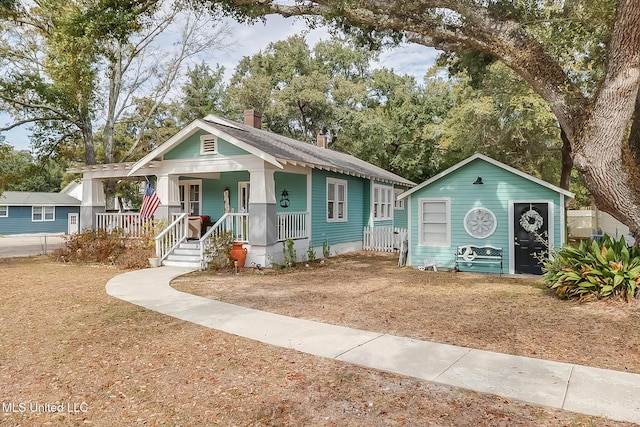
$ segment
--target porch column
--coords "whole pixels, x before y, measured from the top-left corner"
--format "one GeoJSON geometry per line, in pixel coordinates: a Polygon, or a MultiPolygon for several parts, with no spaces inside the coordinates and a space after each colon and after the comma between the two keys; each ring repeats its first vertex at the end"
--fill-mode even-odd
{"type": "Polygon", "coordinates": [[[85,177],[84,176],[81,182],[82,186],[82,199],[80,209],[80,230],[90,229],[95,231],[96,223],[95,213],[104,213],[106,210],[106,205],[102,180],[85,177]]]}
{"type": "MultiPolygon", "coordinates": [[[[265,247],[273,245],[277,242],[276,227],[276,203],[275,190],[274,169],[266,169],[250,170],[249,224],[249,243],[253,252],[254,248],[259,252],[261,251],[256,247],[265,247]]],[[[263,261],[261,264],[266,265],[263,261]]]]}
{"type": "Polygon", "coordinates": [[[173,213],[180,213],[179,184],[179,176],[165,174],[157,177],[156,191],[161,203],[155,214],[155,218],[171,219],[173,213]]]}

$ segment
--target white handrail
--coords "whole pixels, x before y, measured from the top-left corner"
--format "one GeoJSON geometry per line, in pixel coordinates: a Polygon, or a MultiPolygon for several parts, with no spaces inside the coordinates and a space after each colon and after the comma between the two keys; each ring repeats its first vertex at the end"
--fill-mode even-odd
{"type": "Polygon", "coordinates": [[[160,261],[161,262],[181,243],[187,239],[188,235],[188,213],[184,213],[179,216],[167,227],[155,237],[156,254],[160,261]]]}

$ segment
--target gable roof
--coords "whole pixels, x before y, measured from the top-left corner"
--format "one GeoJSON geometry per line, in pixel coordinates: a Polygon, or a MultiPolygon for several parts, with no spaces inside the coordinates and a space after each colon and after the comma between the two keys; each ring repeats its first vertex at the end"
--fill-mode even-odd
{"type": "Polygon", "coordinates": [[[381,181],[412,187],[415,183],[351,155],[320,147],[250,126],[209,115],[203,119],[196,120],[175,135],[132,166],[129,175],[153,161],[158,160],[164,155],[187,138],[200,130],[206,131],[219,137],[279,168],[283,168],[287,164],[323,169],[350,175],[369,178],[381,181]]]}
{"type": "Polygon", "coordinates": [[[54,206],[80,206],[81,201],[69,195],[58,193],[34,192],[4,191],[0,196],[0,205],[11,206],[37,206],[41,205],[54,206]]]}
{"type": "Polygon", "coordinates": [[[484,161],[503,169],[530,181],[571,198],[575,198],[575,194],[569,191],[553,185],[549,183],[498,161],[479,153],[476,153],[468,158],[432,177],[413,188],[399,195],[397,199],[402,199],[427,186],[447,175],[463,167],[477,159],[484,161]]]}

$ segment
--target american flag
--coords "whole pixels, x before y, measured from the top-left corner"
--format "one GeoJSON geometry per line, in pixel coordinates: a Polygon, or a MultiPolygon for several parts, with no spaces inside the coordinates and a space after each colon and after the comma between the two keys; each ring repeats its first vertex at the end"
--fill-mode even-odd
{"type": "Polygon", "coordinates": [[[151,218],[157,209],[160,204],[160,200],[155,191],[152,185],[148,183],[145,191],[141,207],[140,213],[140,217],[145,218],[151,218]]]}

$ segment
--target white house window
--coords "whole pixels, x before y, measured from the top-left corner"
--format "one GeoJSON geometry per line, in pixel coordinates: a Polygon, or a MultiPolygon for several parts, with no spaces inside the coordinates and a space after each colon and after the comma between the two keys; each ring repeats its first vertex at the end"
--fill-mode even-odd
{"type": "Polygon", "coordinates": [[[327,178],[327,222],[343,222],[347,221],[347,181],[331,178],[327,178]]]}
{"type": "Polygon", "coordinates": [[[389,186],[375,185],[373,187],[373,206],[374,220],[388,220],[392,219],[393,209],[392,211],[393,193],[393,188],[389,186]]]}
{"type": "Polygon", "coordinates": [[[403,193],[402,189],[394,189],[394,209],[397,210],[404,210],[405,208],[404,199],[398,199],[398,196],[403,193]]]}
{"type": "Polygon", "coordinates": [[[201,147],[201,154],[217,154],[217,137],[213,135],[203,135],[200,137],[201,147]]]}
{"type": "Polygon", "coordinates": [[[420,245],[425,246],[450,246],[450,199],[419,199],[419,235],[420,245]]]}
{"type": "Polygon", "coordinates": [[[50,221],[54,221],[55,217],[55,208],[52,206],[32,206],[32,221],[35,222],[50,221]]]}
{"type": "Polygon", "coordinates": [[[8,206],[0,205],[0,217],[8,217],[8,206]]]}

